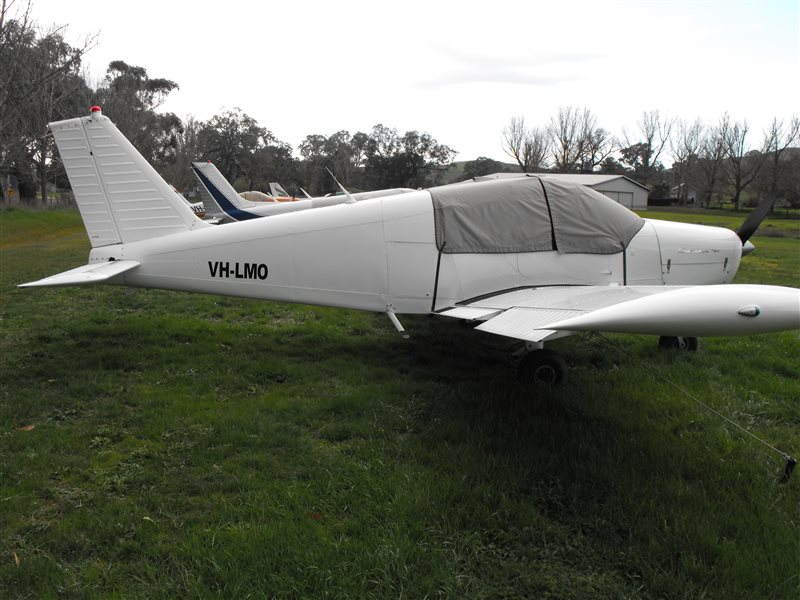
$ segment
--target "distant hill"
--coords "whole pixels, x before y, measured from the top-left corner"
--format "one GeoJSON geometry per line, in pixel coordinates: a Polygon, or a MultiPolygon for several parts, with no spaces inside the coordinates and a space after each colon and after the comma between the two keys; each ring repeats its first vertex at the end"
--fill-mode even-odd
{"type": "MultiPolygon", "coordinates": [[[[440,173],[439,178],[439,184],[443,185],[463,181],[466,177],[465,168],[465,164],[476,161],[458,161],[450,164],[448,168],[440,173]]],[[[496,167],[485,173],[479,173],[480,175],[498,172],[519,172],[519,166],[515,163],[504,163],[497,161],[493,161],[496,167]]]]}

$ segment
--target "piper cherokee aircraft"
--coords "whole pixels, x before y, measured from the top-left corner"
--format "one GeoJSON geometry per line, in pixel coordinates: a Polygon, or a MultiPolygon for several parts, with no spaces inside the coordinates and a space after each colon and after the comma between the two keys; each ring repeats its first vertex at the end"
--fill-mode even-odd
{"type": "Polygon", "coordinates": [[[476,329],[527,342],[529,351],[519,365],[531,381],[553,383],[564,375],[563,359],[542,346],[547,341],[586,330],[654,334],[676,344],[678,337],[740,335],[800,328],[800,290],[786,287],[728,284],[738,269],[745,242],[758,226],[758,219],[746,221],[738,233],[721,228],[646,220],[592,189],[541,176],[475,181],[318,208],[310,200],[273,205],[294,210],[219,227],[200,221],[97,106],[88,116],[50,123],[92,246],[88,264],[20,287],[77,285],[97,283],[198,292],[385,312],[399,331],[404,331],[396,314],[430,314],[480,322],[476,329]]]}
{"type": "Polygon", "coordinates": [[[192,169],[200,184],[201,196],[206,206],[206,212],[224,222],[242,221],[262,217],[328,206],[350,202],[400,194],[415,191],[408,188],[400,188],[381,190],[336,196],[301,199],[289,198],[292,202],[256,202],[247,200],[241,197],[219,171],[214,164],[210,162],[192,162],[192,169]]]}

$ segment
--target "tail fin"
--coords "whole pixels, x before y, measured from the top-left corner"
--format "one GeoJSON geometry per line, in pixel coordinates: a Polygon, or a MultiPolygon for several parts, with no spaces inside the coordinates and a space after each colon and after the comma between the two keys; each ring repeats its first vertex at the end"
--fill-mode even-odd
{"type": "Polygon", "coordinates": [[[196,218],[190,208],[178,198],[171,188],[107,117],[102,116],[99,107],[92,107],[91,116],[50,123],[49,127],[53,133],[90,240],[93,247],[132,242],[208,226],[196,218]]]}
{"type": "Polygon", "coordinates": [[[269,182],[270,191],[271,195],[276,198],[293,198],[293,196],[286,191],[279,183],[275,182],[269,182]]]}
{"type": "Polygon", "coordinates": [[[216,210],[208,212],[223,214],[235,221],[247,220],[260,217],[264,215],[251,213],[246,209],[259,206],[259,204],[244,200],[234,189],[212,162],[192,162],[192,168],[196,176],[207,195],[203,194],[204,200],[211,200],[216,210]]]}

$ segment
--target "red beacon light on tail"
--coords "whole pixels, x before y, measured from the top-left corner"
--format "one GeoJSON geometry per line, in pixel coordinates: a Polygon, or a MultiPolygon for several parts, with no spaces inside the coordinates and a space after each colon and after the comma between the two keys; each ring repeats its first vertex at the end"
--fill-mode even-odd
{"type": "Polygon", "coordinates": [[[90,108],[90,117],[93,119],[98,118],[96,117],[102,116],[102,111],[100,106],[95,105],[90,108]]]}

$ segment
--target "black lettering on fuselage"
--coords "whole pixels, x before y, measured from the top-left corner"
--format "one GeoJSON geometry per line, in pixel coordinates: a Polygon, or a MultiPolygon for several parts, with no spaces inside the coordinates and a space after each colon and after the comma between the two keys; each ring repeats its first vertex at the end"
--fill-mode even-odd
{"type": "Polygon", "coordinates": [[[208,261],[209,270],[211,277],[218,278],[228,278],[258,280],[266,280],[268,276],[269,270],[267,265],[263,263],[216,261],[208,261]]]}

